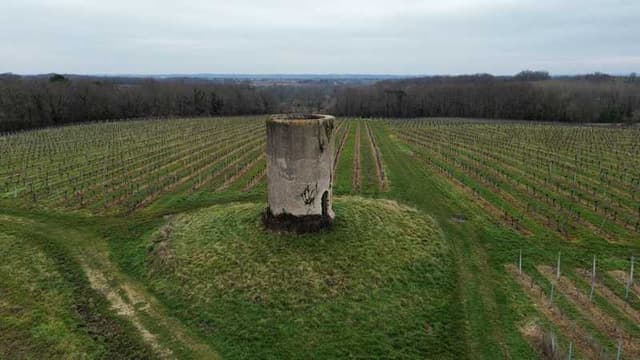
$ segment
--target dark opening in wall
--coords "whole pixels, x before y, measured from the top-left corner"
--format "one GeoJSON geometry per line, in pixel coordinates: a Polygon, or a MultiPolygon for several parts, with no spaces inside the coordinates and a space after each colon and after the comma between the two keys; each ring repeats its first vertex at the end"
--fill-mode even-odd
{"type": "Polygon", "coordinates": [[[322,196],[321,200],[322,212],[322,216],[324,217],[328,216],[328,200],[329,192],[327,191],[325,191],[322,196]]]}

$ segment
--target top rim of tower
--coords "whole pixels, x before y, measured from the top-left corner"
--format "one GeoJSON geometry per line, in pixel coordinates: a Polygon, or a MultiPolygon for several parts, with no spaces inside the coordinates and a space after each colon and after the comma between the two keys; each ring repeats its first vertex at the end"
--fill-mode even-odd
{"type": "Polygon", "coordinates": [[[335,119],[332,115],[318,114],[313,114],[291,113],[288,114],[279,114],[271,116],[268,120],[268,122],[281,123],[293,123],[310,122],[314,120],[319,121],[324,120],[335,119]]]}

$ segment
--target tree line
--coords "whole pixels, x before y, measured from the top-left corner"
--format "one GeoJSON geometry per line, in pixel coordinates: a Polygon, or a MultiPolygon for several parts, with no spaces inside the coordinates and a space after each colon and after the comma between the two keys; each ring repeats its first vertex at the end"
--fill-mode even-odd
{"type": "Polygon", "coordinates": [[[627,77],[616,77],[599,73],[568,77],[551,78],[548,73],[528,71],[509,77],[498,77],[487,74],[456,76],[437,76],[393,81],[383,81],[370,86],[358,87],[345,87],[337,90],[332,112],[338,115],[375,117],[461,117],[572,122],[596,122],[615,123],[640,121],[640,81],[634,73],[627,77]]]}
{"type": "Polygon", "coordinates": [[[49,75],[45,76],[20,76],[9,74],[0,75],[0,132],[5,132],[72,123],[150,117],[267,114],[281,112],[325,112],[343,116],[380,117],[464,117],[548,121],[581,122],[640,122],[640,81],[635,74],[622,77],[598,73],[576,76],[554,77],[543,71],[524,71],[513,76],[495,76],[488,74],[453,76],[434,76],[381,81],[372,84],[348,83],[334,84],[325,80],[316,82],[294,82],[264,86],[256,86],[247,81],[216,81],[189,78],[159,79],[49,75]]]}
{"type": "Polygon", "coordinates": [[[0,78],[0,132],[4,132],[82,122],[149,117],[267,114],[279,111],[277,102],[269,92],[256,88],[245,82],[216,82],[193,79],[172,79],[166,80],[76,77],[71,78],[60,75],[25,77],[3,74],[0,78]]]}

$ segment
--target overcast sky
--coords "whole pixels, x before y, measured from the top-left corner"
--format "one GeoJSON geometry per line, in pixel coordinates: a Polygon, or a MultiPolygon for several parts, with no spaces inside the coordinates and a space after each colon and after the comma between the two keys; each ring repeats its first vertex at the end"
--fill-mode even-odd
{"type": "Polygon", "coordinates": [[[558,75],[599,71],[613,73],[640,72],[640,0],[438,0],[434,1],[404,0],[134,0],[0,0],[0,72],[29,73],[126,73],[147,74],[170,73],[362,73],[389,74],[452,74],[485,72],[497,74],[511,74],[523,69],[544,69],[558,75]]]}

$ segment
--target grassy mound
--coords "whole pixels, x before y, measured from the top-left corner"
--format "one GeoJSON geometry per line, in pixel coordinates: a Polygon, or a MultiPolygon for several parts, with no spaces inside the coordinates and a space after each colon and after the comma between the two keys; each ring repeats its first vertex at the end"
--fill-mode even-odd
{"type": "Polygon", "coordinates": [[[352,356],[383,357],[420,357],[446,352],[451,335],[447,320],[452,286],[448,249],[437,226],[431,218],[391,201],[346,197],[337,199],[334,206],[337,216],[334,229],[327,233],[299,236],[264,231],[260,220],[263,204],[246,203],[211,207],[194,213],[175,216],[149,239],[147,271],[151,287],[181,317],[229,358],[292,358],[352,356]]]}

